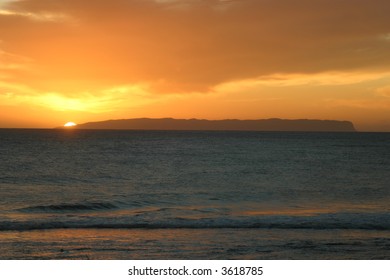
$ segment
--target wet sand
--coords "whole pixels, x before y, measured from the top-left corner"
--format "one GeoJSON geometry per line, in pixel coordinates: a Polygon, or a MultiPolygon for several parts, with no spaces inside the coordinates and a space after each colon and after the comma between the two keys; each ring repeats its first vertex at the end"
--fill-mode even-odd
{"type": "Polygon", "coordinates": [[[309,230],[297,229],[293,230],[279,229],[119,229],[55,229],[53,230],[14,231],[5,231],[0,233],[0,259],[141,259],[286,259],[390,259],[390,231],[344,230],[309,230]]]}

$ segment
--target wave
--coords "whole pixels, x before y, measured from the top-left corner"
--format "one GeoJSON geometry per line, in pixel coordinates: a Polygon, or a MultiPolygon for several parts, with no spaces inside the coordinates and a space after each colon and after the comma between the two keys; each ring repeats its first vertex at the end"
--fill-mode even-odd
{"type": "Polygon", "coordinates": [[[20,230],[59,229],[128,229],[303,229],[326,230],[335,230],[339,229],[348,230],[390,230],[390,217],[389,213],[361,214],[340,213],[336,215],[325,214],[312,217],[275,216],[257,217],[251,217],[221,218],[223,217],[194,219],[188,218],[155,219],[151,220],[140,218],[139,216],[113,217],[88,217],[84,216],[81,218],[74,217],[70,218],[58,217],[51,219],[39,219],[20,221],[0,221],[0,231],[13,230],[20,230]]]}
{"type": "Polygon", "coordinates": [[[56,212],[77,211],[86,211],[107,210],[114,209],[118,208],[118,206],[111,203],[103,202],[86,202],[84,203],[66,203],[47,205],[41,205],[28,207],[17,209],[18,211],[23,212],[56,212]]]}

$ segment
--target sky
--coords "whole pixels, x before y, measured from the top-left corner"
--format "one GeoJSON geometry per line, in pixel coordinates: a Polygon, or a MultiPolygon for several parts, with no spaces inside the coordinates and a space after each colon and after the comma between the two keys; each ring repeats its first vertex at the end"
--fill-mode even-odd
{"type": "Polygon", "coordinates": [[[98,0],[90,1],[68,0],[0,0],[0,127],[30,127],[45,128],[56,127],[70,121],[77,123],[113,119],[148,117],[153,118],[250,119],[282,118],[287,119],[327,119],[352,121],[359,131],[390,131],[390,1],[386,0],[144,0],[98,0]]]}

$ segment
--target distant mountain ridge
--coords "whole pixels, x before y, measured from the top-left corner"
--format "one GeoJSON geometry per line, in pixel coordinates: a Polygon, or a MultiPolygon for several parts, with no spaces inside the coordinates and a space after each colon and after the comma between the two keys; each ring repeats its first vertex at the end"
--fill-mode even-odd
{"type": "Polygon", "coordinates": [[[313,131],[346,132],[352,132],[356,131],[352,122],[348,121],[326,120],[322,120],[300,119],[296,120],[278,119],[277,118],[271,119],[245,120],[232,119],[220,120],[190,119],[184,119],[162,118],[157,119],[147,118],[137,118],[135,119],[128,119],[110,120],[86,123],[77,125],[74,129],[106,129],[129,130],[199,130],[240,131],[313,131]]]}

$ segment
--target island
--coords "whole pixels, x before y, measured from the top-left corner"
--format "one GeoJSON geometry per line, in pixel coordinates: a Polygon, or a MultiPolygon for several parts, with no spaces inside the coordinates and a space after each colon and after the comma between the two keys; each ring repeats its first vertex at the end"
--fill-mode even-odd
{"type": "Polygon", "coordinates": [[[348,121],[300,119],[295,120],[281,119],[276,118],[270,119],[246,120],[231,119],[219,120],[193,119],[154,118],[135,118],[133,119],[126,119],[110,120],[94,122],[89,122],[72,127],[72,129],[93,129],[138,130],[180,130],[231,131],[293,131],[334,132],[354,132],[356,131],[352,122],[348,121]]]}

